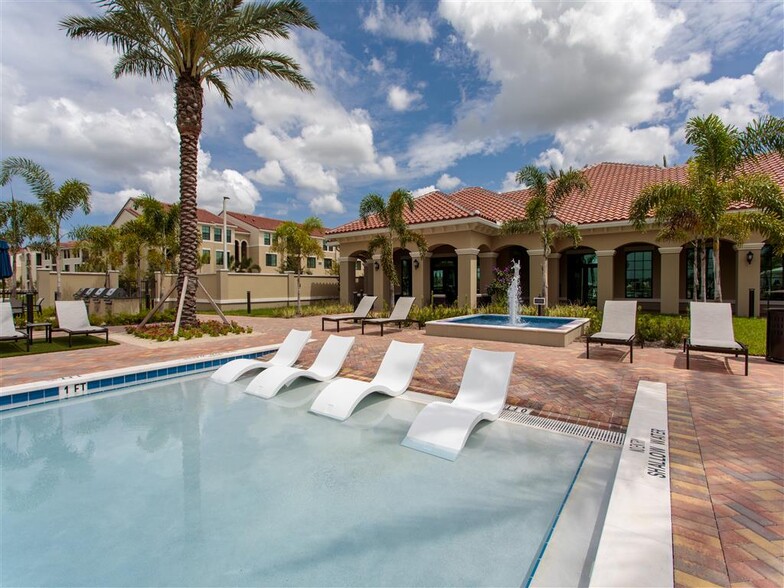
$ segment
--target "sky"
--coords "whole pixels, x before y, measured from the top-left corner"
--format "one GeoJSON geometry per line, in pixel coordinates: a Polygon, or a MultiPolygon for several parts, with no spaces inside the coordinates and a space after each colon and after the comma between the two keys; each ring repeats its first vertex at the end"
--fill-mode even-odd
{"type": "MultiPolygon", "coordinates": [[[[684,163],[691,153],[682,136],[687,118],[714,113],[739,128],[764,115],[784,116],[784,2],[780,0],[736,1],[615,1],[607,2],[467,1],[304,1],[319,23],[319,31],[295,31],[289,39],[270,42],[265,47],[293,56],[316,89],[305,94],[279,81],[231,82],[232,110],[213,92],[207,89],[199,156],[198,205],[218,213],[226,195],[231,210],[299,221],[316,214],[328,228],[356,219],[360,200],[369,193],[387,195],[401,186],[417,195],[436,189],[449,193],[471,185],[504,192],[516,188],[514,173],[525,165],[580,167],[606,161],[659,165],[684,163]]],[[[92,40],[68,40],[58,24],[65,16],[96,14],[95,3],[83,1],[0,0],[0,158],[22,155],[46,167],[58,184],[73,177],[92,185],[92,214],[76,214],[65,226],[109,223],[128,197],[146,192],[168,203],[178,199],[178,146],[172,84],[135,77],[113,78],[112,70],[117,57],[111,48],[92,40]]],[[[32,199],[20,178],[0,190],[0,198],[32,199]]]]}

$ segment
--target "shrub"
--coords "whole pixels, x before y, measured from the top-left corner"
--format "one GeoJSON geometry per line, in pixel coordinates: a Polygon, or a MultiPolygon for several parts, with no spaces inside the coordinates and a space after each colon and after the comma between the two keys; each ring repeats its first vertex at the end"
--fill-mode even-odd
{"type": "Polygon", "coordinates": [[[468,306],[428,306],[420,307],[414,306],[409,314],[409,318],[422,324],[428,321],[437,320],[472,314],[476,312],[468,306]]]}
{"type": "Polygon", "coordinates": [[[662,341],[666,347],[675,347],[681,344],[683,339],[689,333],[689,323],[688,318],[674,315],[663,315],[644,313],[639,313],[637,319],[637,336],[647,342],[662,341]]]}
{"type": "Polygon", "coordinates": [[[252,332],[252,327],[244,327],[233,321],[227,325],[221,321],[213,320],[200,322],[197,326],[190,328],[184,327],[180,329],[178,338],[173,336],[174,325],[171,323],[163,323],[149,324],[142,327],[130,326],[126,327],[126,332],[135,336],[146,339],[151,339],[159,341],[185,339],[199,338],[205,335],[215,337],[232,333],[236,334],[252,332]]]}

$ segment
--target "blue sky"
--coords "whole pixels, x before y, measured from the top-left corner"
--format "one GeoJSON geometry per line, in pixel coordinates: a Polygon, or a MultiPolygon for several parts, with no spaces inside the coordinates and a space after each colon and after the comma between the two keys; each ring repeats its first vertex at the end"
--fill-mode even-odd
{"type": "MultiPolygon", "coordinates": [[[[780,0],[749,2],[561,2],[500,1],[374,2],[306,2],[321,26],[319,32],[304,31],[269,46],[294,56],[317,89],[306,95],[275,81],[232,85],[235,107],[229,111],[214,93],[207,92],[200,157],[199,205],[217,212],[225,194],[234,210],[297,220],[316,213],[330,227],[355,218],[360,199],[371,191],[386,195],[399,186],[420,193],[435,188],[448,192],[475,185],[499,191],[514,189],[513,173],[524,165],[584,166],[603,161],[660,164],[664,155],[670,164],[684,162],[690,153],[683,143],[683,126],[688,117],[714,112],[739,127],[764,114],[784,116],[784,6],[780,0]]],[[[94,212],[86,219],[77,214],[70,224],[108,223],[127,197],[144,191],[168,202],[178,199],[177,139],[171,86],[139,78],[114,79],[111,72],[116,56],[101,43],[67,40],[57,24],[63,16],[96,11],[92,2],[0,1],[0,157],[27,156],[44,165],[59,182],[73,176],[92,184],[94,212]]],[[[18,181],[13,184],[14,196],[26,198],[25,187],[18,181]]],[[[3,187],[0,197],[10,198],[10,190],[3,187]]]]}

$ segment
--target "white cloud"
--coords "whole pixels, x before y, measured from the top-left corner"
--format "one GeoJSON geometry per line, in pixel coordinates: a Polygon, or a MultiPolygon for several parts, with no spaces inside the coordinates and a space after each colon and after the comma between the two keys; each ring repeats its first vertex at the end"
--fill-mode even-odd
{"type": "Polygon", "coordinates": [[[698,116],[704,116],[712,113],[716,114],[726,123],[740,127],[744,126],[752,120],[766,114],[768,110],[761,96],[761,89],[757,84],[753,75],[749,74],[736,78],[723,77],[711,82],[707,82],[689,79],[682,83],[679,88],[674,91],[674,96],[685,103],[689,108],[687,117],[698,116]]]}
{"type": "Polygon", "coordinates": [[[499,192],[507,192],[515,190],[521,189],[521,187],[516,180],[517,171],[510,171],[506,173],[499,192]]]}
{"type": "Polygon", "coordinates": [[[411,108],[416,103],[420,101],[423,96],[417,92],[410,92],[404,88],[396,85],[394,85],[388,89],[387,101],[388,105],[395,111],[405,111],[411,108]]]}
{"type": "Polygon", "coordinates": [[[336,194],[327,194],[316,197],[311,200],[309,205],[312,212],[316,214],[339,214],[345,212],[345,208],[338,198],[336,194]]]}
{"type": "Polygon", "coordinates": [[[362,23],[363,29],[369,32],[404,41],[429,43],[434,38],[434,31],[429,21],[424,17],[408,14],[397,7],[387,8],[383,0],[376,0],[375,6],[365,14],[362,23]]]}
{"type": "Polygon", "coordinates": [[[383,72],[385,68],[383,61],[380,60],[375,57],[372,57],[367,68],[371,71],[377,74],[379,74],[383,72]]]}
{"type": "Polygon", "coordinates": [[[754,69],[754,76],[758,86],[767,92],[774,98],[778,100],[784,100],[784,51],[779,50],[767,53],[760,64],[754,69]]]}
{"type": "Polygon", "coordinates": [[[428,186],[416,189],[411,192],[413,198],[417,198],[432,192],[436,191],[437,189],[435,185],[428,186]]]}
{"type": "Polygon", "coordinates": [[[274,186],[283,186],[285,179],[285,174],[277,160],[268,160],[262,168],[246,173],[246,177],[263,185],[274,186]]]}
{"type": "Polygon", "coordinates": [[[449,191],[455,188],[463,182],[459,179],[461,178],[451,176],[445,173],[438,178],[436,185],[439,190],[445,191],[449,191]]]}
{"type": "Polygon", "coordinates": [[[409,171],[416,176],[432,174],[450,167],[461,158],[471,155],[490,152],[493,147],[491,141],[479,139],[464,139],[459,137],[449,128],[438,126],[433,126],[420,135],[412,137],[407,153],[409,171]]]}

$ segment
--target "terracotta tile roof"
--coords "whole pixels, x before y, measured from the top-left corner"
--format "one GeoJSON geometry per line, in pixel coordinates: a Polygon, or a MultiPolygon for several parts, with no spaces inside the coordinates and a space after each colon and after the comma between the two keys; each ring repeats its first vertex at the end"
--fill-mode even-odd
{"type": "MultiPolygon", "coordinates": [[[[587,195],[574,194],[568,197],[556,215],[560,221],[578,224],[587,224],[628,220],[629,207],[643,188],[651,184],[669,181],[686,182],[686,165],[664,168],[653,166],[605,162],[584,169],[592,188],[587,195]]],[[[436,191],[415,199],[415,208],[413,212],[406,211],[404,215],[407,224],[412,225],[462,218],[480,217],[495,222],[501,222],[525,215],[525,206],[532,193],[527,189],[511,191],[499,194],[481,187],[469,187],[449,195],[436,191]]],[[[758,171],[767,173],[784,189],[784,159],[776,154],[770,154],[744,166],[745,172],[758,171]]],[[[379,228],[383,225],[377,217],[371,216],[366,224],[358,219],[328,231],[328,235],[379,228]]],[[[748,207],[741,204],[732,207],[738,209],[748,207]]]]}
{"type": "MultiPolygon", "coordinates": [[[[283,220],[254,215],[239,213],[231,211],[227,211],[227,215],[252,226],[257,229],[272,232],[276,230],[278,226],[284,222],[283,220]]],[[[324,231],[314,231],[311,235],[318,237],[323,237],[326,230],[324,231]]]]}
{"type": "MultiPolygon", "coordinates": [[[[457,202],[452,201],[450,197],[439,191],[434,191],[414,199],[414,211],[404,210],[404,220],[409,225],[421,224],[431,222],[467,218],[480,215],[475,215],[472,210],[463,206],[457,202]]],[[[379,228],[385,226],[376,215],[371,215],[366,223],[359,219],[327,231],[328,235],[379,228]]]]}

